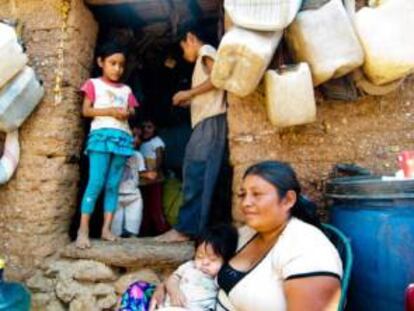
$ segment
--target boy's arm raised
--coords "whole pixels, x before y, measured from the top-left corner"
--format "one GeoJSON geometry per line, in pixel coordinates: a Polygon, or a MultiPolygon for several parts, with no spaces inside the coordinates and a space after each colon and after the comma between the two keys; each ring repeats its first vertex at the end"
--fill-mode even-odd
{"type": "MultiPolygon", "coordinates": [[[[210,78],[209,77],[206,81],[195,87],[194,88],[176,93],[173,98],[173,104],[176,106],[188,106],[189,104],[190,99],[195,96],[208,92],[214,89],[215,89],[215,87],[212,83],[210,78]]],[[[211,57],[205,56],[203,59],[203,61],[207,70],[208,74],[211,74],[212,69],[214,65],[214,61],[211,57]]]]}

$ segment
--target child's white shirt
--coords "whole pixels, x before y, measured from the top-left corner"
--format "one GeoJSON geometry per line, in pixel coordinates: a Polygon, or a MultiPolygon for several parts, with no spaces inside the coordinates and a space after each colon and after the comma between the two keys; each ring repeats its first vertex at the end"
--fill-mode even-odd
{"type": "Polygon", "coordinates": [[[141,154],[142,154],[145,159],[150,159],[155,160],[157,157],[156,150],[159,148],[165,148],[165,144],[159,136],[156,136],[141,144],[140,149],[141,154]]]}
{"type": "MultiPolygon", "coordinates": [[[[129,107],[138,107],[138,104],[129,86],[119,83],[110,83],[105,81],[101,78],[94,78],[85,82],[81,89],[92,103],[94,108],[100,109],[117,108],[127,109],[129,107]]],[[[131,131],[127,120],[119,120],[110,116],[98,116],[93,118],[91,125],[91,131],[104,128],[118,129],[131,134],[131,131]]]]}
{"type": "Polygon", "coordinates": [[[140,193],[138,186],[139,186],[139,172],[146,171],[145,163],[144,159],[140,152],[135,151],[133,155],[130,157],[128,159],[125,166],[123,175],[119,189],[119,194],[135,194],[140,193]]]}
{"type": "MultiPolygon", "coordinates": [[[[214,310],[218,291],[218,286],[214,278],[204,273],[195,267],[195,262],[192,260],[181,265],[173,274],[177,275],[180,279],[179,286],[186,299],[185,309],[193,311],[205,311],[214,310]]],[[[170,299],[168,295],[164,306],[166,307],[170,306],[170,299]]]]}

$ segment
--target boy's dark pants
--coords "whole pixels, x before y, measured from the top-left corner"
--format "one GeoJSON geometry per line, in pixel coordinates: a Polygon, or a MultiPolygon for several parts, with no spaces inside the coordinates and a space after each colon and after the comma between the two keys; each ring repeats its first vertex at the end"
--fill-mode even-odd
{"type": "Polygon", "coordinates": [[[183,181],[184,203],[180,210],[179,215],[178,222],[175,226],[176,230],[182,233],[193,237],[199,235],[205,228],[209,220],[210,208],[215,186],[219,173],[225,149],[227,132],[226,114],[221,114],[204,120],[199,123],[194,129],[186,148],[183,167],[183,181]]]}

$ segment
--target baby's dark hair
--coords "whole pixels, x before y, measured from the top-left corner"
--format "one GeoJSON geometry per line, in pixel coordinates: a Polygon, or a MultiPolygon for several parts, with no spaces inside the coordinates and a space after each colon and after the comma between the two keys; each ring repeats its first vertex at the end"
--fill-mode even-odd
{"type": "Polygon", "coordinates": [[[108,57],[114,54],[120,53],[127,57],[127,49],[123,46],[113,41],[109,41],[100,45],[97,49],[96,53],[96,57],[99,57],[103,60],[108,57]]]}
{"type": "Polygon", "coordinates": [[[238,240],[238,233],[237,229],[233,226],[229,224],[220,224],[207,229],[200,235],[196,241],[196,247],[204,243],[210,245],[212,247],[215,254],[222,257],[225,262],[229,261],[234,255],[237,248],[238,240]]]}

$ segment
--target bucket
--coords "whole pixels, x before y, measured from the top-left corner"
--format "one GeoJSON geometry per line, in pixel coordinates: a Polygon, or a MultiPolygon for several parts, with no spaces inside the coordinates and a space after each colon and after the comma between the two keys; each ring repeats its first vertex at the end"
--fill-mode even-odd
{"type": "Polygon", "coordinates": [[[330,208],[331,214],[330,222],[350,238],[354,256],[354,263],[348,295],[347,310],[358,311],[372,310],[379,311],[397,311],[404,310],[404,299],[405,289],[414,279],[414,180],[396,181],[382,181],[380,177],[346,177],[333,179],[327,183],[326,192],[326,197],[331,200],[330,208]]]}

